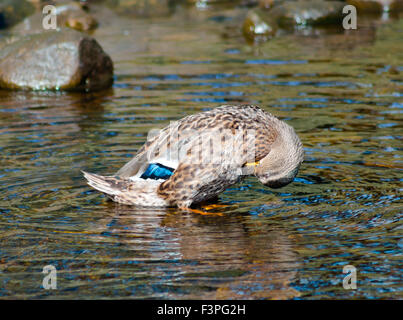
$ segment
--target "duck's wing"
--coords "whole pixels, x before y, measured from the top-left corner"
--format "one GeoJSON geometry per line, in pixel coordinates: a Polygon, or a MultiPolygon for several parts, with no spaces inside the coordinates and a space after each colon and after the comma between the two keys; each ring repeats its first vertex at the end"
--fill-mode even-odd
{"type": "Polygon", "coordinates": [[[146,155],[144,152],[144,147],[142,147],[132,160],[131,160],[122,167],[115,175],[120,177],[123,178],[129,178],[133,176],[138,176],[139,172],[143,172],[146,170],[148,162],[147,161],[146,155]]]}
{"type": "Polygon", "coordinates": [[[272,132],[267,126],[267,114],[257,107],[251,106],[222,106],[209,111],[188,116],[177,121],[173,122],[147,141],[134,158],[122,167],[116,174],[122,178],[139,177],[144,173],[150,163],[158,163],[176,170],[181,163],[194,164],[191,154],[204,153],[204,157],[214,147],[213,161],[219,157],[231,160],[241,166],[247,161],[257,161],[263,158],[270,150],[270,145],[273,138],[272,132]],[[253,151],[255,156],[252,160],[250,155],[253,151]]]}
{"type": "Polygon", "coordinates": [[[212,133],[207,132],[206,128],[209,124],[214,122],[214,119],[204,112],[199,114],[191,115],[177,121],[172,122],[166,127],[162,129],[156,134],[149,138],[132,160],[125,164],[116,174],[122,178],[137,177],[141,176],[147,168],[150,163],[159,163],[169,168],[176,169],[181,162],[187,157],[187,150],[192,149],[195,142],[199,139],[201,135],[208,136],[212,133]]]}
{"type": "Polygon", "coordinates": [[[256,156],[253,149],[255,136],[249,136],[242,130],[235,131],[229,130],[227,132],[218,130],[203,131],[197,138],[189,139],[188,143],[183,145],[186,157],[180,158],[178,166],[171,177],[161,184],[158,188],[158,195],[170,202],[184,208],[188,207],[193,203],[198,203],[213,198],[223,191],[231,185],[239,181],[242,176],[253,173],[253,167],[243,167],[245,163],[254,161],[256,156]]]}
{"type": "Polygon", "coordinates": [[[146,170],[150,163],[158,163],[169,168],[176,169],[179,163],[180,159],[175,151],[181,149],[181,146],[189,142],[191,135],[184,132],[179,133],[178,128],[179,124],[178,121],[173,123],[161,130],[155,135],[147,140],[147,141],[138,152],[135,157],[123,166],[116,174],[118,176],[124,178],[140,177],[146,170]],[[180,135],[181,139],[178,138],[180,135]]]}
{"type": "Polygon", "coordinates": [[[229,186],[239,181],[242,174],[242,169],[234,166],[209,164],[202,165],[198,164],[189,164],[181,163],[170,178],[160,184],[157,190],[158,196],[168,202],[176,205],[180,208],[188,208],[193,204],[212,199],[222,192],[229,186]]]}

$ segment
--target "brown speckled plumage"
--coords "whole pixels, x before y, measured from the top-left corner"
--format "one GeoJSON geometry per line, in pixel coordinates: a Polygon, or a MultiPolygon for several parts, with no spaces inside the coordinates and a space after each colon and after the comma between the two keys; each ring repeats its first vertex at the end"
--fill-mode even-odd
{"type": "Polygon", "coordinates": [[[105,177],[85,173],[87,179],[94,188],[107,194],[115,201],[127,204],[147,206],[176,206],[186,208],[192,204],[213,198],[246,175],[254,174],[263,184],[273,187],[279,187],[287,184],[293,180],[303,159],[302,144],[292,128],[272,115],[256,106],[230,106],[226,105],[204,112],[188,116],[172,123],[146,142],[133,159],[125,165],[116,173],[116,177],[105,177]],[[175,169],[172,176],[165,181],[139,178],[150,163],[159,163],[175,169]],[[252,162],[258,162],[255,166],[244,165],[252,162]]]}

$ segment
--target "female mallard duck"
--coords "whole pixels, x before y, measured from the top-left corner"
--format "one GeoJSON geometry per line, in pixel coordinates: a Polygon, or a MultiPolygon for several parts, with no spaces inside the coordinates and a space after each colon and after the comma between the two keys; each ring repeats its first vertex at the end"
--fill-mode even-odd
{"type": "Polygon", "coordinates": [[[300,140],[292,127],[256,106],[249,105],[233,106],[225,105],[212,110],[188,116],[172,123],[146,142],[134,158],[120,169],[115,176],[103,176],[83,172],[90,186],[106,194],[114,201],[125,204],[143,206],[177,206],[184,209],[188,208],[193,204],[202,202],[213,198],[246,175],[255,175],[264,185],[274,188],[282,187],[293,181],[303,160],[303,148],[300,140]]]}

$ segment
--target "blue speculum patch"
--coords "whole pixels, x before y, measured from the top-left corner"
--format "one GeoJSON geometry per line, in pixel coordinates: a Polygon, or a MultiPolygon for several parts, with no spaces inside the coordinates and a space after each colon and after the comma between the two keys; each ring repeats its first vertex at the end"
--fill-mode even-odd
{"type": "Polygon", "coordinates": [[[167,179],[173,174],[174,169],[170,168],[158,163],[151,163],[147,168],[145,172],[142,174],[140,178],[147,179],[156,179],[154,180],[162,179],[166,180],[167,179]]]}

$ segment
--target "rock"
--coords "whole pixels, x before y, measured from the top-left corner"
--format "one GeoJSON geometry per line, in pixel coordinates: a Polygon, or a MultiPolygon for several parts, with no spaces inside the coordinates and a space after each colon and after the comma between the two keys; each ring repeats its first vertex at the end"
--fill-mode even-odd
{"type": "Polygon", "coordinates": [[[396,1],[392,1],[392,2],[389,6],[389,8],[390,12],[395,13],[402,12],[403,10],[403,0],[394,0],[396,1]]]}
{"type": "Polygon", "coordinates": [[[259,0],[242,0],[239,2],[239,6],[244,7],[254,7],[259,4],[259,0]]]}
{"type": "Polygon", "coordinates": [[[113,64],[111,59],[103,50],[96,40],[82,33],[68,29],[63,29],[59,31],[48,31],[38,34],[26,36],[1,48],[0,53],[0,88],[14,89],[51,90],[84,90],[89,91],[103,89],[111,86],[113,79],[113,64]]]}
{"type": "MultiPolygon", "coordinates": [[[[57,27],[67,27],[81,31],[90,31],[96,28],[98,24],[95,18],[88,13],[84,10],[83,6],[76,2],[66,2],[68,3],[55,4],[57,17],[57,27]]],[[[45,16],[40,10],[31,16],[27,18],[22,22],[13,28],[13,32],[18,33],[22,33],[26,34],[33,33],[37,33],[44,30],[42,23],[45,16]]]]}
{"type": "Polygon", "coordinates": [[[241,0],[186,0],[187,3],[192,4],[197,4],[197,5],[202,7],[208,5],[218,4],[234,2],[238,2],[241,0]]]}
{"type": "Polygon", "coordinates": [[[260,8],[265,9],[270,9],[275,5],[276,1],[277,0],[259,0],[258,4],[260,8]]]}
{"type": "Polygon", "coordinates": [[[96,28],[98,24],[97,20],[84,10],[82,6],[78,3],[69,3],[61,6],[56,6],[57,10],[57,17],[59,20],[61,26],[65,25],[65,26],[81,31],[88,31],[92,30],[96,28]]]}
{"type": "Polygon", "coordinates": [[[270,17],[267,13],[259,9],[254,9],[249,11],[244,21],[243,26],[243,32],[245,36],[248,40],[265,40],[274,36],[277,28],[275,22],[270,17]]]}
{"type": "Polygon", "coordinates": [[[26,17],[34,13],[35,7],[31,3],[24,0],[2,0],[0,3],[0,29],[7,28],[16,24],[22,20],[26,17]]]}
{"type": "Polygon", "coordinates": [[[186,4],[193,6],[194,6],[199,9],[204,10],[216,11],[229,10],[233,9],[237,7],[253,7],[257,5],[258,4],[257,0],[185,0],[186,4]]]}
{"type": "MultiPolygon", "coordinates": [[[[41,10],[39,9],[43,8],[43,6],[49,2],[51,1],[45,0],[25,0],[27,1],[34,5],[34,8],[35,6],[36,10],[41,10]]],[[[50,3],[48,4],[53,4],[51,3],[50,3]]]]}
{"type": "Polygon", "coordinates": [[[347,3],[356,7],[358,13],[365,14],[374,14],[379,15],[383,12],[390,12],[392,15],[397,13],[403,11],[403,0],[347,0],[347,3]]]}
{"type": "Polygon", "coordinates": [[[340,1],[332,1],[310,0],[303,1],[299,0],[297,1],[287,1],[274,6],[269,12],[272,16],[276,18],[277,23],[282,27],[287,27],[297,25],[321,25],[341,23],[343,18],[342,9],[346,4],[340,1]]]}
{"type": "Polygon", "coordinates": [[[172,9],[171,0],[107,0],[106,4],[116,12],[120,14],[129,15],[137,17],[158,17],[167,16],[171,14],[173,10],[172,9]]]}
{"type": "Polygon", "coordinates": [[[358,13],[370,13],[379,14],[383,12],[383,8],[384,4],[380,1],[372,0],[347,0],[347,3],[356,7],[358,13]]]}

